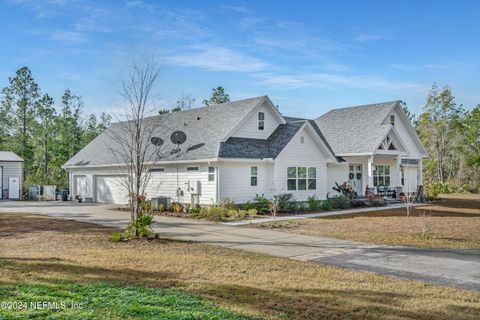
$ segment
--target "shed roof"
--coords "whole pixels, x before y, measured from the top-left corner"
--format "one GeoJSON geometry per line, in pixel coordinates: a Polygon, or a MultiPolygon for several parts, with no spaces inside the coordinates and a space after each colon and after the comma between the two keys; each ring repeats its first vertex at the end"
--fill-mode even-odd
{"type": "Polygon", "coordinates": [[[24,162],[24,160],[18,156],[18,155],[13,152],[7,151],[0,151],[0,161],[3,162],[24,162]]]}

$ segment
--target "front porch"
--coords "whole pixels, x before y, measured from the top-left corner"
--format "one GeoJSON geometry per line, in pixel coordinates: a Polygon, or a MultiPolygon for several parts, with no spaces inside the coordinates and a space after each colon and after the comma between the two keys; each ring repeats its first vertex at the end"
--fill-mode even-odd
{"type": "Polygon", "coordinates": [[[379,154],[374,154],[366,156],[344,157],[347,167],[343,170],[346,174],[345,180],[335,182],[341,183],[347,180],[359,196],[366,196],[366,192],[367,188],[375,188],[374,192],[376,193],[383,188],[396,188],[406,193],[411,193],[416,191],[418,185],[422,185],[422,159],[409,159],[403,158],[399,155],[379,154]]]}

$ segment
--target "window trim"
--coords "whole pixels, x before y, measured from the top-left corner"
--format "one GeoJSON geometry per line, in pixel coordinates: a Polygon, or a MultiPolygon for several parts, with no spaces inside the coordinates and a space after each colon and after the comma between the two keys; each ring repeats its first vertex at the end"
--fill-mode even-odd
{"type": "Polygon", "coordinates": [[[207,173],[208,171],[208,182],[215,182],[216,171],[215,167],[211,166],[208,166],[207,173]],[[211,170],[212,169],[214,170],[211,170]]]}
{"type": "Polygon", "coordinates": [[[258,166],[250,166],[250,187],[257,187],[258,185],[258,166]],[[252,169],[255,168],[255,174],[253,174],[252,169]],[[254,182],[255,180],[255,184],[254,182]]]}
{"type": "Polygon", "coordinates": [[[287,177],[286,181],[287,185],[287,191],[306,191],[317,190],[317,167],[297,166],[295,167],[287,167],[287,177]],[[313,182],[314,188],[309,188],[313,182]],[[294,172],[295,177],[293,177],[293,169],[295,169],[295,174],[294,172]],[[295,185],[293,189],[293,180],[295,185]],[[302,187],[300,190],[300,186],[302,187]]]}
{"type": "Polygon", "coordinates": [[[389,165],[385,165],[381,164],[379,165],[375,165],[375,169],[373,172],[373,183],[375,187],[383,187],[385,186],[389,187],[391,184],[391,173],[392,175],[391,166],[389,165]],[[379,183],[381,177],[383,181],[383,183],[381,186],[379,183]],[[379,174],[380,170],[379,171],[380,166],[382,169],[382,174],[379,174]],[[387,176],[389,182],[387,185],[386,182],[385,183],[387,176]],[[388,166],[388,175],[385,173],[388,166]]]}
{"type": "Polygon", "coordinates": [[[258,121],[258,130],[262,130],[262,132],[265,128],[265,112],[261,111],[259,112],[257,117],[258,121]],[[262,114],[262,118],[261,116],[262,114]]]}

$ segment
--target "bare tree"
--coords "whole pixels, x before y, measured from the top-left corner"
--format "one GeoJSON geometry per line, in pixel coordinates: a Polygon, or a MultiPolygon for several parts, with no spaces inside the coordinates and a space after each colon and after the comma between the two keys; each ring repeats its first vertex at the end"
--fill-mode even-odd
{"type": "Polygon", "coordinates": [[[159,75],[160,69],[154,61],[144,59],[139,62],[135,61],[131,64],[121,82],[120,94],[125,101],[125,107],[120,117],[122,121],[112,125],[107,132],[112,141],[109,150],[116,158],[118,165],[115,170],[122,176],[118,180],[128,192],[130,205],[131,219],[132,223],[136,221],[141,212],[140,203],[145,196],[145,190],[151,177],[149,169],[163,157],[158,149],[163,144],[159,136],[164,136],[166,129],[162,122],[162,117],[156,116],[148,117],[155,108],[151,96],[154,85],[159,75]]]}

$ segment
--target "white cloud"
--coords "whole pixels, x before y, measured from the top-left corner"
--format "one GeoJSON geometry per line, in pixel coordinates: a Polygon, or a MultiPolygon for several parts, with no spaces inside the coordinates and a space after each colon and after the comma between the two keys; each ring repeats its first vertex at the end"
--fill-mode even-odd
{"type": "Polygon", "coordinates": [[[356,41],[359,42],[365,42],[381,40],[387,39],[387,38],[384,34],[378,33],[371,33],[369,34],[361,34],[357,36],[356,41]]]}
{"type": "Polygon", "coordinates": [[[74,44],[80,44],[88,42],[87,36],[83,33],[78,32],[66,31],[58,31],[51,34],[48,38],[51,40],[74,44]]]}
{"type": "Polygon", "coordinates": [[[424,90],[428,87],[417,83],[391,80],[380,77],[365,75],[353,75],[349,76],[327,73],[308,73],[310,74],[288,75],[265,75],[261,76],[263,83],[278,86],[283,86],[295,88],[309,87],[316,88],[329,88],[331,89],[340,87],[385,90],[402,90],[406,89],[413,90],[424,90]]]}
{"type": "Polygon", "coordinates": [[[191,47],[193,52],[168,57],[167,60],[170,64],[189,67],[197,67],[208,70],[215,71],[250,72],[257,72],[266,69],[267,64],[261,60],[233,50],[225,47],[205,45],[200,45],[191,47]]]}

